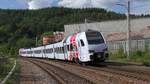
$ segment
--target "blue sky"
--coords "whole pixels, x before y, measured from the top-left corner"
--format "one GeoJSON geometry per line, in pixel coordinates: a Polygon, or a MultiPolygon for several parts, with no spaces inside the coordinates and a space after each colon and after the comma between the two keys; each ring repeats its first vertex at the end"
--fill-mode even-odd
{"type": "Polygon", "coordinates": [[[27,9],[28,8],[28,4],[24,1],[21,2],[16,0],[0,0],[0,8],[3,9],[27,9]]]}
{"type": "MultiPolygon", "coordinates": [[[[121,4],[125,4],[125,5],[127,4],[127,0],[0,0],[0,8],[3,9],[38,9],[47,7],[51,7],[55,6],[60,7],[77,8],[84,8],[88,7],[93,8],[91,7],[98,8],[103,8],[109,10],[110,10],[121,13],[126,13],[127,11],[127,9],[126,8],[122,6],[116,5],[117,3],[121,4]]],[[[130,0],[131,2],[131,13],[136,14],[150,14],[150,0],[130,0]]]]}

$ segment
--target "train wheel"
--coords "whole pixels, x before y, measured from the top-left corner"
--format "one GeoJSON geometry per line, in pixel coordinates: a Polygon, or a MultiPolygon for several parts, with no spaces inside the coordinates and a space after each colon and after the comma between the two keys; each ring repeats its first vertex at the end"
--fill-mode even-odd
{"type": "Polygon", "coordinates": [[[73,58],[72,61],[73,65],[75,62],[75,58],[73,58]]]}
{"type": "Polygon", "coordinates": [[[86,64],[85,63],[81,63],[82,66],[86,66],[86,64]]]}
{"type": "Polygon", "coordinates": [[[93,61],[92,60],[91,65],[96,65],[97,62],[93,61]]]}
{"type": "Polygon", "coordinates": [[[77,63],[75,64],[80,64],[81,62],[77,57],[75,61],[77,63]]]}
{"type": "Polygon", "coordinates": [[[105,62],[105,59],[101,61],[101,62],[105,62]]]}

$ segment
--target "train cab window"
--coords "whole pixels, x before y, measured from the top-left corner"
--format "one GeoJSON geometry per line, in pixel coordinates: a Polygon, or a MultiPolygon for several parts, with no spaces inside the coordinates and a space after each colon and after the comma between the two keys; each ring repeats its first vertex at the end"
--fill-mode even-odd
{"type": "Polygon", "coordinates": [[[84,40],[80,40],[81,44],[81,46],[85,46],[84,42],[82,41],[84,40]]]}
{"type": "Polygon", "coordinates": [[[85,33],[87,34],[86,35],[88,43],[89,44],[99,44],[104,43],[104,40],[101,33],[96,31],[89,31],[85,33]]]}

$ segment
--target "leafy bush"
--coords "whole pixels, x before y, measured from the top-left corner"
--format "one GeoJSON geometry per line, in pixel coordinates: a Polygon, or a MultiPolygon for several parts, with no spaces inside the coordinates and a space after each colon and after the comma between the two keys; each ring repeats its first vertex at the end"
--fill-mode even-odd
{"type": "Polygon", "coordinates": [[[0,58],[0,77],[2,78],[6,76],[11,69],[13,64],[11,60],[10,62],[10,59],[6,58],[0,58]]]}
{"type": "Polygon", "coordinates": [[[145,60],[141,63],[145,66],[150,66],[150,60],[145,60]]]}

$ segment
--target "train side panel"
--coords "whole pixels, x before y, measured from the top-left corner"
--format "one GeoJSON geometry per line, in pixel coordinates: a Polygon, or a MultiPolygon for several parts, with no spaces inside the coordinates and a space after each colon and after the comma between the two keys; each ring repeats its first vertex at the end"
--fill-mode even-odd
{"type": "Polygon", "coordinates": [[[104,61],[107,56],[107,46],[105,40],[103,36],[100,32],[94,31],[88,31],[86,32],[76,33],[69,36],[66,39],[61,42],[56,43],[43,46],[33,48],[25,49],[20,49],[19,52],[20,55],[26,57],[46,58],[54,59],[65,60],[73,61],[80,60],[78,61],[83,62],[98,61],[96,62],[104,61]],[[100,60],[97,60],[98,59],[100,60]]]}
{"type": "Polygon", "coordinates": [[[55,55],[55,59],[64,60],[65,59],[64,56],[64,51],[63,53],[64,50],[63,43],[61,42],[54,44],[55,55]]]}
{"type": "Polygon", "coordinates": [[[46,59],[47,58],[54,59],[54,51],[53,44],[49,45],[46,45],[43,51],[43,53],[46,59]]]}

